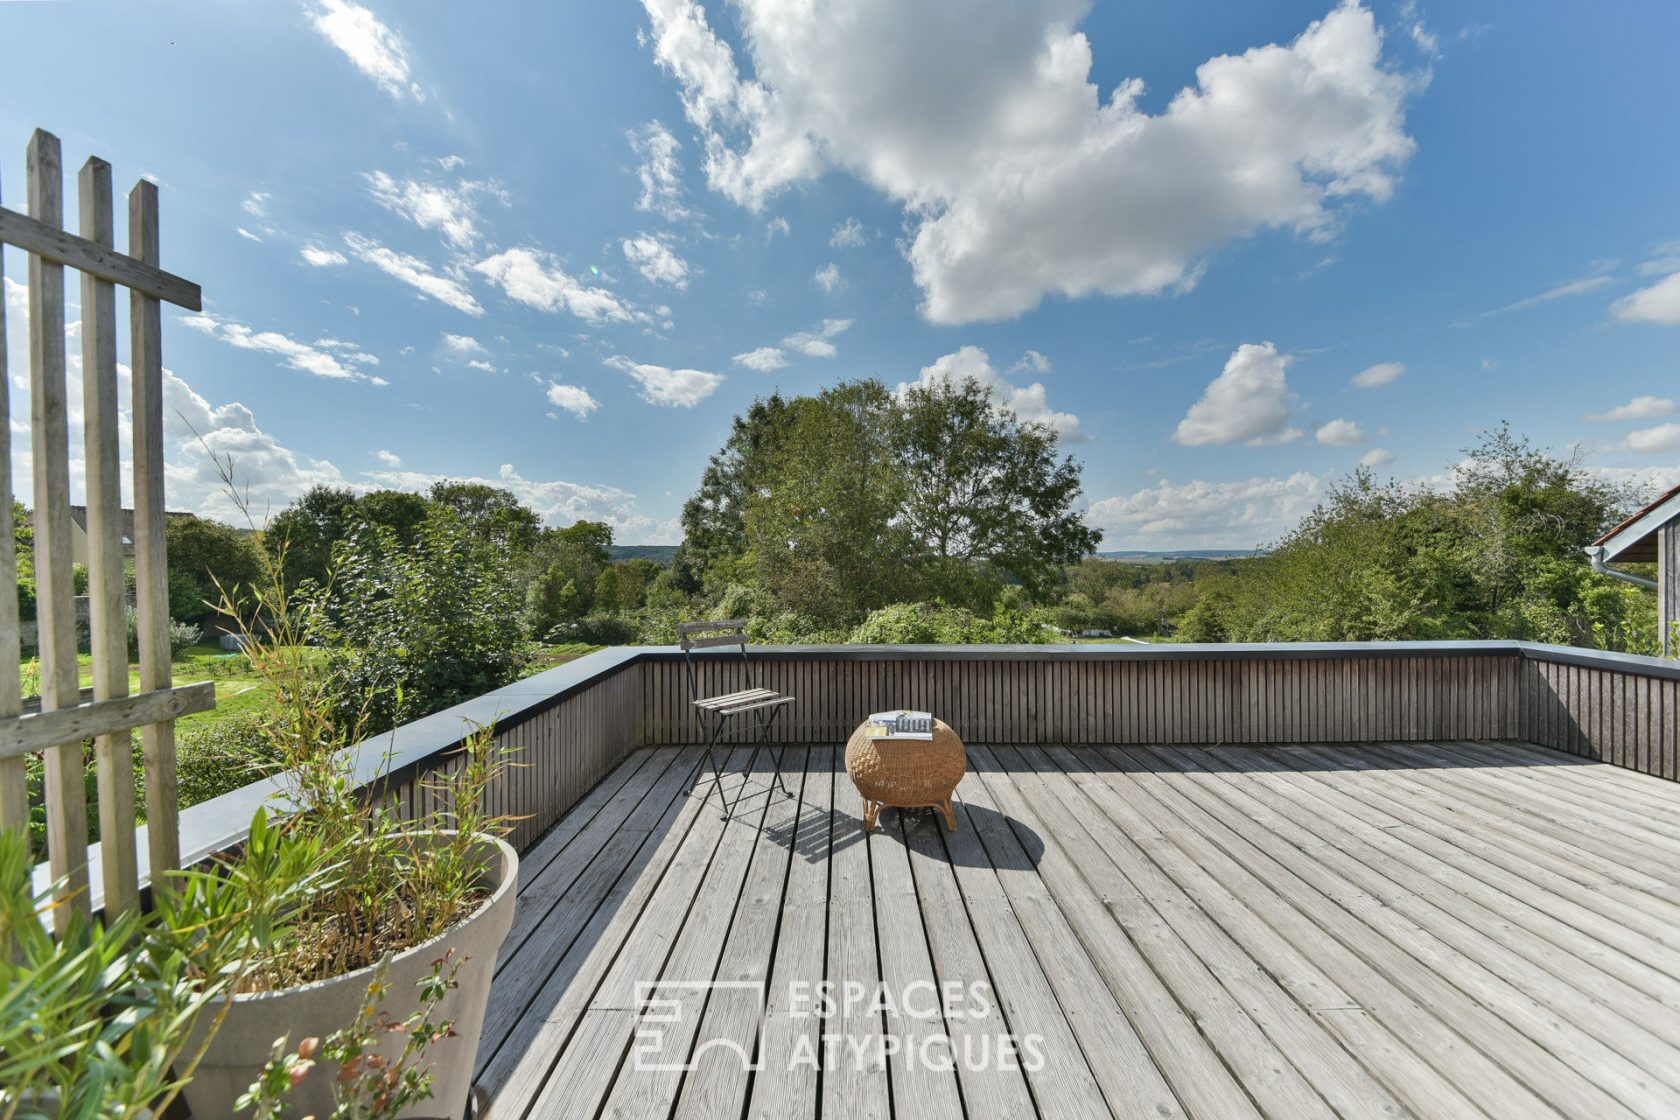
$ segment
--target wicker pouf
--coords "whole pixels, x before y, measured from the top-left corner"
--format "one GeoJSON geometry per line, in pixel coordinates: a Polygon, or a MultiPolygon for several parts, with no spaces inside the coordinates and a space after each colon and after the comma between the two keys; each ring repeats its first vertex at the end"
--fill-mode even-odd
{"type": "Polygon", "coordinates": [[[865,736],[863,724],[851,735],[845,751],[846,768],[865,802],[864,831],[873,829],[882,807],[940,809],[950,830],[957,826],[950,798],[966,770],[966,754],[963,742],[948,725],[936,718],[932,740],[881,739],[865,736]]]}

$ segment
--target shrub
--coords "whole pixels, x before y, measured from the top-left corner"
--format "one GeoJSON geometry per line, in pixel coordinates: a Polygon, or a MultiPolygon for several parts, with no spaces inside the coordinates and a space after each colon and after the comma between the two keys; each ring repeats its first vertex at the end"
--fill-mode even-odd
{"type": "Polygon", "coordinates": [[[182,729],[177,735],[177,780],[181,807],[197,804],[252,783],[274,770],[278,763],[268,716],[262,712],[248,712],[207,721],[182,729]]]}
{"type": "Polygon", "coordinates": [[[873,611],[850,635],[850,642],[861,644],[978,644],[985,643],[1040,644],[1050,641],[1048,627],[1037,617],[1009,606],[1001,607],[992,620],[981,618],[966,610],[932,603],[899,603],[873,611]]]}
{"type": "Polygon", "coordinates": [[[550,630],[546,639],[549,644],[578,643],[601,646],[626,645],[637,641],[640,630],[634,619],[612,614],[596,613],[569,623],[564,623],[550,630]]]}
{"type": "Polygon", "coordinates": [[[427,521],[414,544],[405,546],[387,526],[363,525],[334,549],[335,580],[315,596],[308,625],[308,638],[326,648],[326,669],[334,694],[331,702],[344,727],[366,716],[365,733],[375,733],[482,694],[518,679],[530,657],[521,616],[522,598],[513,581],[506,550],[448,514],[427,521]]]}

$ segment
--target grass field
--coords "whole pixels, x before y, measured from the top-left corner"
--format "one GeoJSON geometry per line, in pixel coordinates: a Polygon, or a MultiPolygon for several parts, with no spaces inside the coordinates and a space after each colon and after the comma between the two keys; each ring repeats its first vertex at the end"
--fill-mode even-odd
{"type": "MultiPolygon", "coordinates": [[[[273,689],[254,672],[247,658],[241,653],[224,651],[212,644],[202,643],[185,648],[173,661],[173,677],[176,684],[184,684],[207,680],[215,682],[217,705],[212,710],[183,717],[177,722],[177,729],[183,732],[233,718],[262,708],[269,700],[273,689]]],[[[538,647],[527,675],[546,670],[601,648],[580,643],[538,647]]],[[[33,658],[22,664],[23,694],[29,696],[39,693],[39,667],[33,658]]],[[[79,656],[80,684],[85,687],[92,684],[91,655],[79,656]]],[[[139,691],[138,667],[130,665],[130,692],[139,691]]]]}

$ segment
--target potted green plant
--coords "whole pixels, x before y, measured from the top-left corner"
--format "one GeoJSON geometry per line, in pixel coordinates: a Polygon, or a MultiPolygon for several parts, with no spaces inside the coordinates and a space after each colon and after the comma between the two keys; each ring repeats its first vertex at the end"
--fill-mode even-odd
{"type": "Polygon", "coordinates": [[[284,1115],[461,1116],[464,1112],[497,953],[513,921],[518,856],[501,838],[505,823],[482,812],[483,794],[509,763],[489,728],[470,729],[450,776],[428,780],[428,802],[441,807],[419,820],[404,820],[391,802],[368,797],[352,771],[351,747],[364,738],[367,704],[348,704],[310,640],[320,597],[289,595],[281,578],[283,555],[266,564],[264,586],[221,595],[220,612],[238,617],[236,603],[247,604],[245,653],[275,699],[265,724],[283,793],[273,821],[259,813],[244,849],[183,875],[166,913],[178,938],[198,932],[196,966],[204,977],[233,970],[237,981],[218,997],[217,1029],[197,1028],[191,1041],[204,1052],[183,1095],[197,1118],[225,1117],[263,1101],[261,1115],[281,1115],[281,1105],[254,1092],[272,1073],[277,1050],[344,1036],[359,1022],[409,1023],[422,1014],[425,1022],[448,1024],[416,1052],[400,1029],[368,1042],[374,1066],[413,1070],[420,1086],[393,1107],[364,1113],[340,1111],[344,1064],[329,1049],[287,1068],[309,1070],[291,1088],[284,1115]],[[283,865],[299,851],[332,872],[307,893],[276,901],[273,887],[289,879],[283,865]],[[435,983],[440,960],[451,962],[446,986],[435,983]]]}
{"type": "Polygon", "coordinates": [[[189,1042],[195,1024],[206,1023],[206,1034],[214,1031],[217,999],[233,980],[229,974],[198,976],[181,944],[153,916],[131,911],[99,924],[77,915],[56,939],[44,920],[55,893],[31,889],[31,847],[23,831],[0,831],[0,1120],[57,1120],[61,1117],[96,1117],[102,1120],[138,1120],[162,1113],[192,1075],[201,1051],[189,1042]]]}

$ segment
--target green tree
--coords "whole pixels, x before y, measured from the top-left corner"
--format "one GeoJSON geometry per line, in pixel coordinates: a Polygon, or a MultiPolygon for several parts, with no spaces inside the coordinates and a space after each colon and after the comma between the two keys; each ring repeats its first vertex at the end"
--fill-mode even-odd
{"type": "Polygon", "coordinates": [[[921,546],[930,551],[936,592],[953,583],[958,591],[966,574],[983,564],[998,568],[1037,594],[1059,580],[1065,565],[1073,564],[1094,550],[1102,534],[1086,525],[1075,507],[1081,493],[1080,467],[1070,456],[1058,457],[1058,433],[1041,423],[1024,423],[985,386],[968,377],[915,385],[905,393],[889,438],[902,463],[905,486],[902,518],[921,546]]]}
{"type": "Polygon", "coordinates": [[[384,526],[392,530],[401,544],[412,544],[418,539],[420,527],[438,507],[421,494],[394,490],[378,490],[361,495],[347,511],[346,527],[357,522],[384,526]]]}
{"type": "Polygon", "coordinates": [[[518,553],[526,552],[535,540],[540,528],[540,519],[534,511],[523,505],[511,491],[482,483],[466,481],[442,480],[432,486],[429,496],[432,502],[449,509],[470,529],[492,539],[518,553]]]}
{"type": "Polygon", "coordinates": [[[917,541],[902,516],[905,498],[904,477],[892,448],[893,433],[882,422],[893,413],[893,399],[879,381],[841,383],[818,396],[794,399],[778,434],[761,452],[757,483],[746,495],[743,512],[748,558],[754,577],[782,607],[825,626],[855,624],[873,608],[917,598],[919,570],[917,541]]]}
{"type": "Polygon", "coordinates": [[[286,588],[298,589],[307,581],[327,582],[334,548],[349,532],[357,499],[349,488],[317,485],[270,520],[263,535],[264,543],[273,557],[283,560],[282,573],[286,588]]]}
{"type": "Polygon", "coordinates": [[[325,647],[335,704],[346,727],[364,707],[372,732],[420,717],[517,680],[529,657],[521,617],[522,601],[513,583],[507,550],[458,517],[442,516],[425,521],[414,544],[405,546],[392,528],[362,524],[335,548],[333,583],[315,596],[309,637],[325,647]]]}
{"type": "Polygon", "coordinates": [[[165,529],[172,617],[192,622],[211,612],[207,604],[221,602],[218,584],[239,607],[248,603],[250,590],[264,574],[264,558],[257,538],[218,521],[191,516],[167,518],[165,529]]]}

